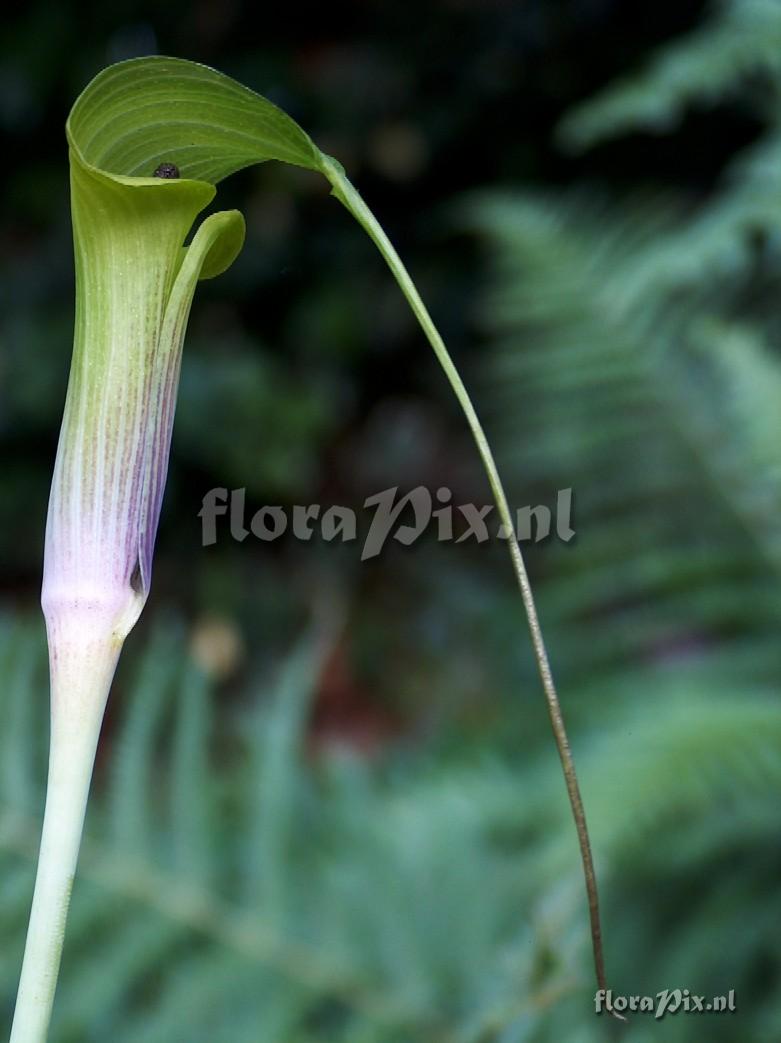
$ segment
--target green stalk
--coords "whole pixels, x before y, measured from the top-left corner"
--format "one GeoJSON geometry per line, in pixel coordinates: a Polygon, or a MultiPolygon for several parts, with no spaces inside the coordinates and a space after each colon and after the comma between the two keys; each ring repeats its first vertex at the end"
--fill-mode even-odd
{"type": "Polygon", "coordinates": [[[73,629],[69,621],[49,633],[50,644],[59,650],[57,670],[52,669],[52,703],[49,769],[45,811],[34,894],[10,1043],[45,1043],[60,964],[68,908],[74,878],[96,748],[106,701],[122,644],[110,636],[103,640],[63,633],[73,629]]]}

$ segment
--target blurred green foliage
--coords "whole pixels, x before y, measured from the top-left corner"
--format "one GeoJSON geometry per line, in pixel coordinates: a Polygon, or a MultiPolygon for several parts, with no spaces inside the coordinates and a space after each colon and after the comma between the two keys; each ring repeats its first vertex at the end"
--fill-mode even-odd
{"type": "MultiPolygon", "coordinates": [[[[606,1021],[593,1016],[580,874],[558,773],[547,755],[513,765],[487,751],[445,760],[418,749],[374,767],[349,747],[308,742],[305,725],[331,638],[306,637],[275,671],[276,681],[226,711],[184,644],[181,626],[161,627],[134,670],[120,670],[120,706],[110,720],[110,755],[99,760],[94,799],[88,818],[51,1039],[55,1043],[110,1039],[119,1043],[304,1041],[601,1041],[606,1021]]],[[[677,984],[707,996],[737,991],[742,1040],[774,1039],[781,1027],[769,975],[777,943],[777,794],[781,779],[781,710],[770,692],[660,667],[633,701],[580,735],[580,765],[605,887],[608,935],[617,991],[644,994],[677,984]]],[[[9,1014],[21,959],[39,825],[46,732],[44,705],[29,698],[31,685],[43,686],[45,658],[39,631],[6,621],[0,631],[0,665],[6,679],[0,709],[0,871],[3,881],[0,998],[9,1014]]],[[[734,1040],[736,1016],[678,1015],[663,1023],[666,1040],[734,1040]]],[[[656,1038],[648,1016],[636,1016],[624,1037],[634,1043],[656,1038]]]]}
{"type": "MultiPolygon", "coordinates": [[[[45,676],[40,627],[25,621],[37,594],[46,499],[68,365],[73,297],[62,125],[76,92],[103,63],[154,49],[210,62],[285,105],[327,151],[339,156],[399,245],[475,393],[515,504],[553,503],[558,489],[574,489],[576,540],[528,547],[529,563],[575,749],[600,873],[609,977],[617,993],[638,994],[679,987],[710,996],[736,989],[736,1015],[633,1018],[625,1039],[763,1043],[779,1037],[778,847],[779,731],[781,289],[781,4],[765,0],[632,6],[606,0],[533,0],[524,4],[441,3],[409,13],[390,3],[355,4],[310,17],[278,10],[259,33],[249,4],[96,7],[88,20],[66,5],[34,4],[7,27],[0,71],[0,117],[15,159],[4,171],[0,380],[0,581],[9,619],[0,632],[0,922],[0,992],[9,1023],[31,891],[45,768],[45,676]]],[[[354,545],[200,543],[200,500],[212,486],[247,487],[248,506],[317,502],[355,505],[387,486],[450,486],[456,503],[490,499],[458,412],[380,261],[314,179],[268,167],[226,183],[219,200],[248,214],[248,244],[232,272],[201,289],[191,320],[150,606],[124,661],[109,709],[55,1015],[53,1043],[95,1039],[502,1043],[604,1040],[609,1025],[594,1016],[585,911],[576,845],[504,547],[419,543],[361,565],[354,545]],[[328,640],[299,638],[324,604],[345,621],[328,640]]]]}

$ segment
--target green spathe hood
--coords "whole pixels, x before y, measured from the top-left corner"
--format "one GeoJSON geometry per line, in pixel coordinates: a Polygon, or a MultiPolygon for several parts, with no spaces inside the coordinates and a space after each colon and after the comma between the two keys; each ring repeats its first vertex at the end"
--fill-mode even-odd
{"type": "Polygon", "coordinates": [[[214,199],[216,182],[243,167],[275,158],[334,177],[341,168],[320,152],[301,128],[275,105],[215,70],[176,58],[150,57],[119,63],[98,74],[75,102],[66,126],[70,155],[77,298],[73,361],[49,507],[42,600],[48,621],[70,603],[90,604],[117,638],[123,638],[135,622],[149,591],[153,550],[167,467],[183,337],[196,280],[218,274],[233,261],[243,242],[244,221],[236,211],[207,217],[186,250],[182,246],[198,214],[214,199]],[[173,181],[152,176],[161,163],[175,164],[181,176],[173,181]]]}
{"type": "Polygon", "coordinates": [[[77,149],[82,161],[109,174],[148,179],[162,158],[177,165],[183,178],[214,184],[246,166],[274,159],[323,173],[329,161],[299,125],[271,102],[216,70],[184,59],[156,56],[117,63],[98,74],[77,99],[68,118],[66,130],[71,147],[77,149]]]}
{"type": "MultiPolygon", "coordinates": [[[[199,213],[212,201],[216,190],[208,182],[185,179],[174,180],[109,173],[86,161],[80,141],[69,120],[71,195],[76,273],[76,311],[73,358],[49,506],[42,601],[48,618],[75,601],[93,606],[93,624],[109,626],[117,638],[123,638],[134,623],[148,594],[154,543],[166,475],[183,339],[197,279],[216,275],[227,268],[242,247],[244,220],[237,211],[213,214],[202,223],[188,247],[182,246],[199,213]]],[[[162,152],[149,172],[171,156],[162,152]]]]}

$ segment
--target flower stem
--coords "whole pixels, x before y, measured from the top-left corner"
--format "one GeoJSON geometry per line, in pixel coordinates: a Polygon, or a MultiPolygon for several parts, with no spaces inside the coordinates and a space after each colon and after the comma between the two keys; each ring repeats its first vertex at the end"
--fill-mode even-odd
{"type": "Polygon", "coordinates": [[[517,539],[507,498],[484,430],[460,375],[409,274],[389,239],[368,207],[337,164],[329,158],[323,172],[333,186],[333,193],[361,225],[380,251],[423,330],[463,410],[483,463],[507,540],[513,568],[520,591],[528,622],[538,671],[546,699],[552,728],[563,771],[570,806],[576,827],[585,882],[596,980],[600,989],[607,989],[602,943],[597,884],[584,808],[572,754],[532,592],[520,546],[517,539]]]}
{"type": "Polygon", "coordinates": [[[46,804],[34,894],[10,1043],[45,1043],[58,975],[66,920],[79,849],[96,748],[107,697],[122,643],[110,633],[104,640],[91,635],[82,611],[78,610],[68,618],[49,619],[49,640],[51,675],[51,734],[46,804]]]}

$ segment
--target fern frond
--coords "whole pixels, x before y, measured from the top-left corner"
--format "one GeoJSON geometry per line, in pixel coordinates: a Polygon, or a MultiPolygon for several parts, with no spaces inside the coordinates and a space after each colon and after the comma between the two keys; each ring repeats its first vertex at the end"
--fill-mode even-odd
{"type": "Polygon", "coordinates": [[[687,36],[661,48],[645,70],[612,83],[601,93],[580,104],[564,118],[558,131],[560,141],[568,148],[580,150],[628,132],[642,130],[661,134],[672,130],[688,108],[695,104],[711,105],[734,93],[752,77],[762,76],[765,109],[769,112],[768,93],[776,102],[781,81],[781,10],[775,0],[722,0],[705,23],[687,36]]]}
{"type": "Polygon", "coordinates": [[[557,638],[585,673],[613,664],[666,655],[666,648],[714,649],[727,633],[735,642],[764,635],[769,661],[776,661],[774,629],[780,614],[781,534],[777,518],[781,495],[781,473],[778,466],[779,413],[773,404],[781,384],[781,363],[757,329],[721,316],[718,301],[708,298],[675,303],[664,292],[639,300],[636,288],[647,275],[647,243],[630,213],[611,213],[590,202],[491,195],[472,205],[471,219],[492,245],[495,274],[481,313],[493,345],[485,375],[500,452],[526,502],[541,489],[543,502],[556,502],[551,490],[572,488],[577,538],[571,545],[546,548],[547,579],[538,593],[547,617],[567,627],[557,638]],[[591,620],[584,640],[582,621],[591,620]]]}

